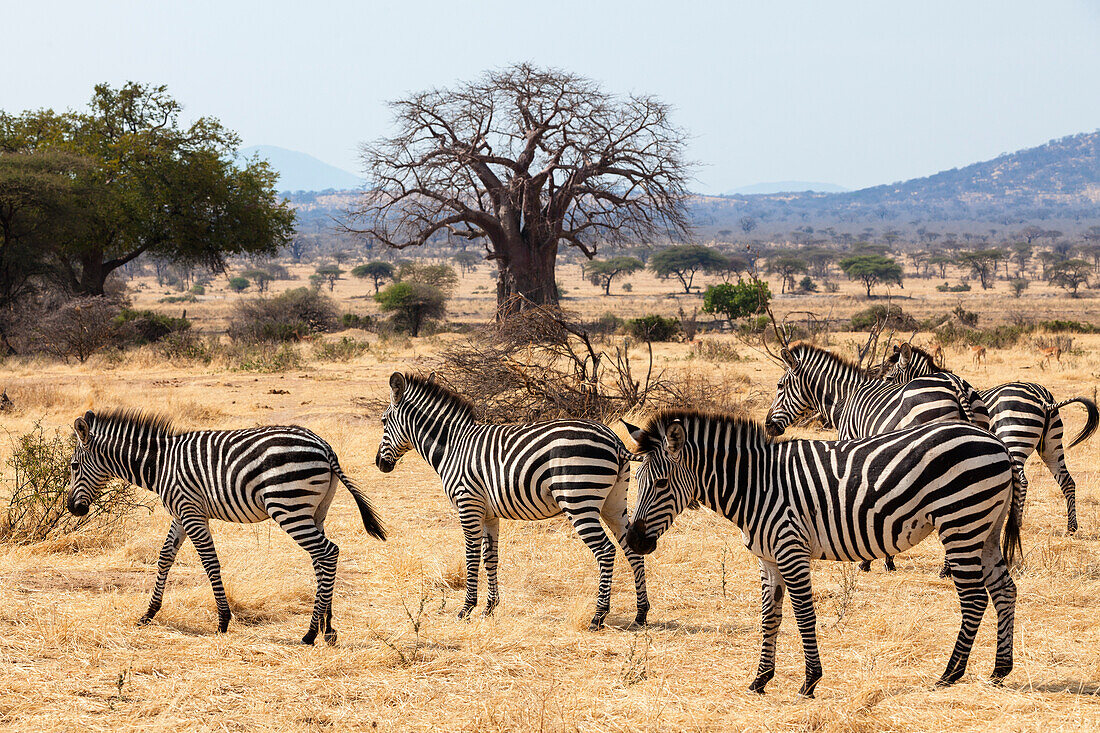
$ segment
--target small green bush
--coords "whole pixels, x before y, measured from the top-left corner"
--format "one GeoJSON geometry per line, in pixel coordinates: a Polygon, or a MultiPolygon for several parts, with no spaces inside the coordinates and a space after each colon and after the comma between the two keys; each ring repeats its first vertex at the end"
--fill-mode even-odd
{"type": "Polygon", "coordinates": [[[350,312],[342,315],[340,322],[341,326],[345,329],[350,329],[373,330],[377,325],[375,318],[369,315],[361,316],[350,312]]]}
{"type": "Polygon", "coordinates": [[[652,314],[627,321],[627,329],[631,336],[640,341],[655,342],[665,342],[674,340],[680,332],[680,322],[674,318],[665,318],[658,315],[652,314]]]}
{"type": "Polygon", "coordinates": [[[302,367],[304,363],[298,350],[292,344],[286,343],[276,344],[259,342],[239,345],[227,351],[233,369],[241,371],[269,373],[281,372],[302,367]]]}
{"type": "Polygon", "coordinates": [[[166,296],[159,299],[159,302],[168,304],[183,303],[192,303],[197,302],[197,298],[193,292],[178,296],[166,296]]]}
{"type": "Polygon", "coordinates": [[[192,286],[189,292],[193,295],[199,296],[200,295],[205,295],[205,285],[197,283],[192,286]]]}
{"type": "Polygon", "coordinates": [[[170,334],[186,331],[191,328],[191,322],[184,318],[175,318],[148,310],[136,310],[123,308],[113,321],[116,332],[116,341],[121,345],[141,345],[158,342],[170,334]]]}
{"type": "Polygon", "coordinates": [[[1086,322],[1062,320],[1050,320],[1048,321],[1042,321],[1037,324],[1037,328],[1053,333],[1079,333],[1084,334],[1100,332],[1100,328],[1086,322]]]}
{"type": "Polygon", "coordinates": [[[901,307],[897,305],[876,304],[851,316],[851,327],[853,331],[869,331],[884,319],[886,328],[903,331],[914,331],[920,326],[913,316],[903,311],[901,307]]]}
{"type": "Polygon", "coordinates": [[[936,286],[936,290],[940,292],[950,292],[954,293],[961,292],[969,292],[971,289],[970,285],[966,283],[962,283],[953,286],[945,282],[942,285],[936,286]]]}
{"type": "Polygon", "coordinates": [[[78,517],[68,511],[66,504],[71,477],[70,461],[73,451],[72,439],[55,429],[50,435],[37,423],[31,431],[14,438],[10,457],[7,462],[11,475],[1,493],[10,497],[6,510],[0,517],[0,542],[15,544],[29,544],[62,537],[88,526],[111,530],[115,529],[132,510],[139,507],[152,510],[152,503],[128,485],[119,481],[109,482],[100,496],[95,499],[88,514],[78,517]]]}

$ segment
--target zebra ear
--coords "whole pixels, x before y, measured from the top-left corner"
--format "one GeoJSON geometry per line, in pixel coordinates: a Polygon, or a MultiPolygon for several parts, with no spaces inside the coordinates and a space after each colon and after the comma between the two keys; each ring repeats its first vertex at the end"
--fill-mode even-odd
{"type": "Polygon", "coordinates": [[[908,365],[912,357],[913,353],[911,345],[908,343],[903,343],[900,348],[894,348],[898,354],[898,362],[899,366],[904,367],[908,365]]]}
{"type": "Polygon", "coordinates": [[[645,432],[640,428],[631,424],[624,420],[620,420],[625,426],[630,436],[636,444],[641,445],[642,441],[645,436],[645,432]]]}
{"type": "MultiPolygon", "coordinates": [[[[78,438],[82,445],[87,445],[89,441],[90,433],[89,425],[84,417],[76,419],[74,423],[74,429],[78,438]]],[[[90,410],[87,414],[91,414],[90,410]]]]}
{"type": "Polygon", "coordinates": [[[673,422],[666,428],[665,441],[665,446],[667,451],[674,456],[679,453],[685,442],[686,438],[685,432],[681,423],[677,422],[673,422]]]}
{"type": "Polygon", "coordinates": [[[787,366],[792,370],[796,369],[798,365],[798,361],[794,354],[787,348],[783,348],[779,354],[787,366]]]}
{"type": "Polygon", "coordinates": [[[399,372],[394,372],[391,376],[389,382],[391,390],[391,400],[394,405],[398,405],[403,398],[406,387],[406,381],[404,375],[399,372]]]}

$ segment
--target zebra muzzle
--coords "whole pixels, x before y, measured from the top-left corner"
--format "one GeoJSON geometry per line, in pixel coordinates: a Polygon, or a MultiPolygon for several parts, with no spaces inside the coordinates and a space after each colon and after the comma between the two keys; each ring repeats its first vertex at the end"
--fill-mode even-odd
{"type": "Polygon", "coordinates": [[[382,456],[380,451],[376,456],[376,465],[382,473],[387,473],[392,472],[395,466],[395,462],[387,460],[382,456]]]}
{"type": "Polygon", "coordinates": [[[639,519],[632,523],[626,535],[626,542],[632,551],[638,554],[645,555],[652,553],[656,548],[657,543],[656,539],[646,536],[646,529],[644,520],[639,519]]]}
{"type": "Polygon", "coordinates": [[[770,420],[766,420],[764,425],[766,434],[770,437],[777,437],[783,434],[784,428],[774,421],[770,420]]]}
{"type": "Polygon", "coordinates": [[[71,493],[67,503],[70,512],[76,516],[83,516],[87,514],[90,508],[88,502],[76,499],[71,493]]]}

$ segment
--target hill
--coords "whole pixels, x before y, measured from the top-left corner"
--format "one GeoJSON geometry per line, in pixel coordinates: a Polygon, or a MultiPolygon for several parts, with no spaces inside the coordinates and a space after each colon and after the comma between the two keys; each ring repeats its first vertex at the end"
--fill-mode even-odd
{"type": "Polygon", "coordinates": [[[326,163],[308,154],[275,146],[261,145],[244,148],[240,151],[240,155],[247,158],[256,155],[268,161],[271,166],[280,176],[278,184],[279,190],[285,192],[339,190],[359,188],[362,184],[362,179],[354,174],[326,163]]]}
{"type": "Polygon", "coordinates": [[[1037,147],[1001,155],[995,159],[937,173],[930,176],[843,193],[792,193],[722,196],[699,196],[693,203],[694,219],[703,226],[734,229],[741,217],[749,216],[772,225],[793,222],[823,225],[862,222],[968,222],[987,222],[1005,225],[1023,221],[1053,219],[1072,220],[1100,218],[1100,131],[1059,138],[1037,147]]]}
{"type": "Polygon", "coordinates": [[[843,192],[852,190],[832,183],[799,181],[778,181],[774,182],[764,182],[736,188],[729,191],[724,195],[744,195],[767,194],[790,192],[820,192],[824,193],[843,192]]]}

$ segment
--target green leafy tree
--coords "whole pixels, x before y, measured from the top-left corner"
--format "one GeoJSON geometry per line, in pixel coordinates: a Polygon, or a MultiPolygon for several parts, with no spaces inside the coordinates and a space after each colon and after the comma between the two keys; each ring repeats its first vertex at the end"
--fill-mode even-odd
{"type": "Polygon", "coordinates": [[[130,82],[119,88],[97,85],[86,113],[33,112],[24,115],[38,133],[28,146],[35,151],[60,151],[90,160],[74,178],[84,192],[83,213],[69,237],[54,243],[57,270],[75,293],[101,295],[107,276],[145,252],[177,263],[200,264],[221,272],[228,256],[242,254],[275,254],[292,236],[295,213],[276,196],[277,175],[264,162],[253,160],[238,164],[235,159],[239,138],[213,118],[201,117],[186,127],[179,122],[181,107],[163,87],[130,82]]]}
{"type": "Polygon", "coordinates": [[[1023,277],[1032,254],[1032,245],[1024,242],[1013,243],[1011,259],[1017,264],[1017,275],[1018,279],[1023,277]]]}
{"type": "Polygon", "coordinates": [[[779,253],[770,258],[768,264],[768,271],[780,275],[782,284],[781,289],[782,293],[795,289],[795,275],[808,272],[807,263],[802,258],[790,253],[779,253]]]}
{"type": "Polygon", "coordinates": [[[383,312],[391,313],[395,327],[408,333],[414,337],[418,336],[423,326],[427,321],[441,319],[446,315],[446,295],[433,286],[418,282],[403,281],[392,284],[374,296],[383,312]]]}
{"type": "Polygon", "coordinates": [[[626,256],[620,256],[604,260],[593,260],[584,265],[584,275],[592,284],[603,288],[605,295],[609,296],[611,284],[616,277],[627,276],[643,269],[645,265],[638,258],[626,256]]]}
{"type": "Polygon", "coordinates": [[[401,264],[396,279],[400,282],[420,283],[435,288],[449,297],[457,286],[459,281],[456,272],[449,264],[430,264],[415,262],[406,262],[401,264]]]}
{"type": "Polygon", "coordinates": [[[321,278],[323,282],[327,283],[331,291],[334,290],[335,282],[339,280],[344,271],[336,264],[328,264],[320,266],[315,269],[315,274],[321,278]]]}
{"type": "Polygon", "coordinates": [[[649,266],[659,279],[677,278],[683,287],[685,293],[690,293],[695,275],[700,271],[718,272],[728,263],[725,256],[716,249],[700,245],[675,245],[656,252],[649,260],[649,266]]]}
{"type": "Polygon", "coordinates": [[[937,252],[930,255],[927,262],[932,266],[936,267],[939,273],[939,277],[943,279],[947,277],[946,272],[948,266],[955,264],[955,258],[949,254],[941,252],[937,252]]]}
{"type": "Polygon", "coordinates": [[[236,276],[229,279],[228,284],[229,289],[236,293],[240,293],[248,289],[251,284],[247,278],[239,276],[236,276]]]}
{"type": "Polygon", "coordinates": [[[1003,257],[1003,252],[998,249],[987,249],[974,251],[958,253],[957,258],[958,265],[968,269],[974,276],[979,277],[983,290],[992,288],[995,275],[997,262],[1003,257]]]}
{"type": "Polygon", "coordinates": [[[354,277],[362,279],[370,278],[373,282],[375,294],[379,293],[381,283],[387,280],[393,280],[395,276],[396,271],[393,265],[384,261],[372,261],[362,265],[359,265],[352,269],[351,273],[354,277]]]}
{"type": "Polygon", "coordinates": [[[896,284],[901,286],[903,273],[901,265],[894,260],[881,254],[854,254],[842,259],[839,264],[842,270],[850,280],[861,280],[865,286],[867,297],[871,297],[871,288],[878,284],[896,284]]]}
{"type": "Polygon", "coordinates": [[[710,314],[724,316],[732,326],[736,320],[746,318],[763,313],[771,298],[770,290],[766,282],[755,278],[751,278],[747,280],[741,279],[736,284],[726,283],[709,286],[705,292],[703,310],[710,314]]]}
{"type": "Polygon", "coordinates": [[[259,269],[252,269],[242,273],[241,276],[247,279],[256,285],[257,290],[261,293],[265,293],[270,283],[274,278],[271,274],[265,270],[259,269]]]}
{"type": "Polygon", "coordinates": [[[459,268],[464,276],[475,271],[484,259],[476,253],[471,251],[463,250],[452,255],[452,259],[459,268]]]}
{"type": "Polygon", "coordinates": [[[1080,285],[1087,284],[1090,271],[1090,263],[1081,259],[1070,259],[1059,262],[1051,267],[1049,277],[1049,283],[1070,291],[1073,297],[1077,297],[1080,285]]]}

